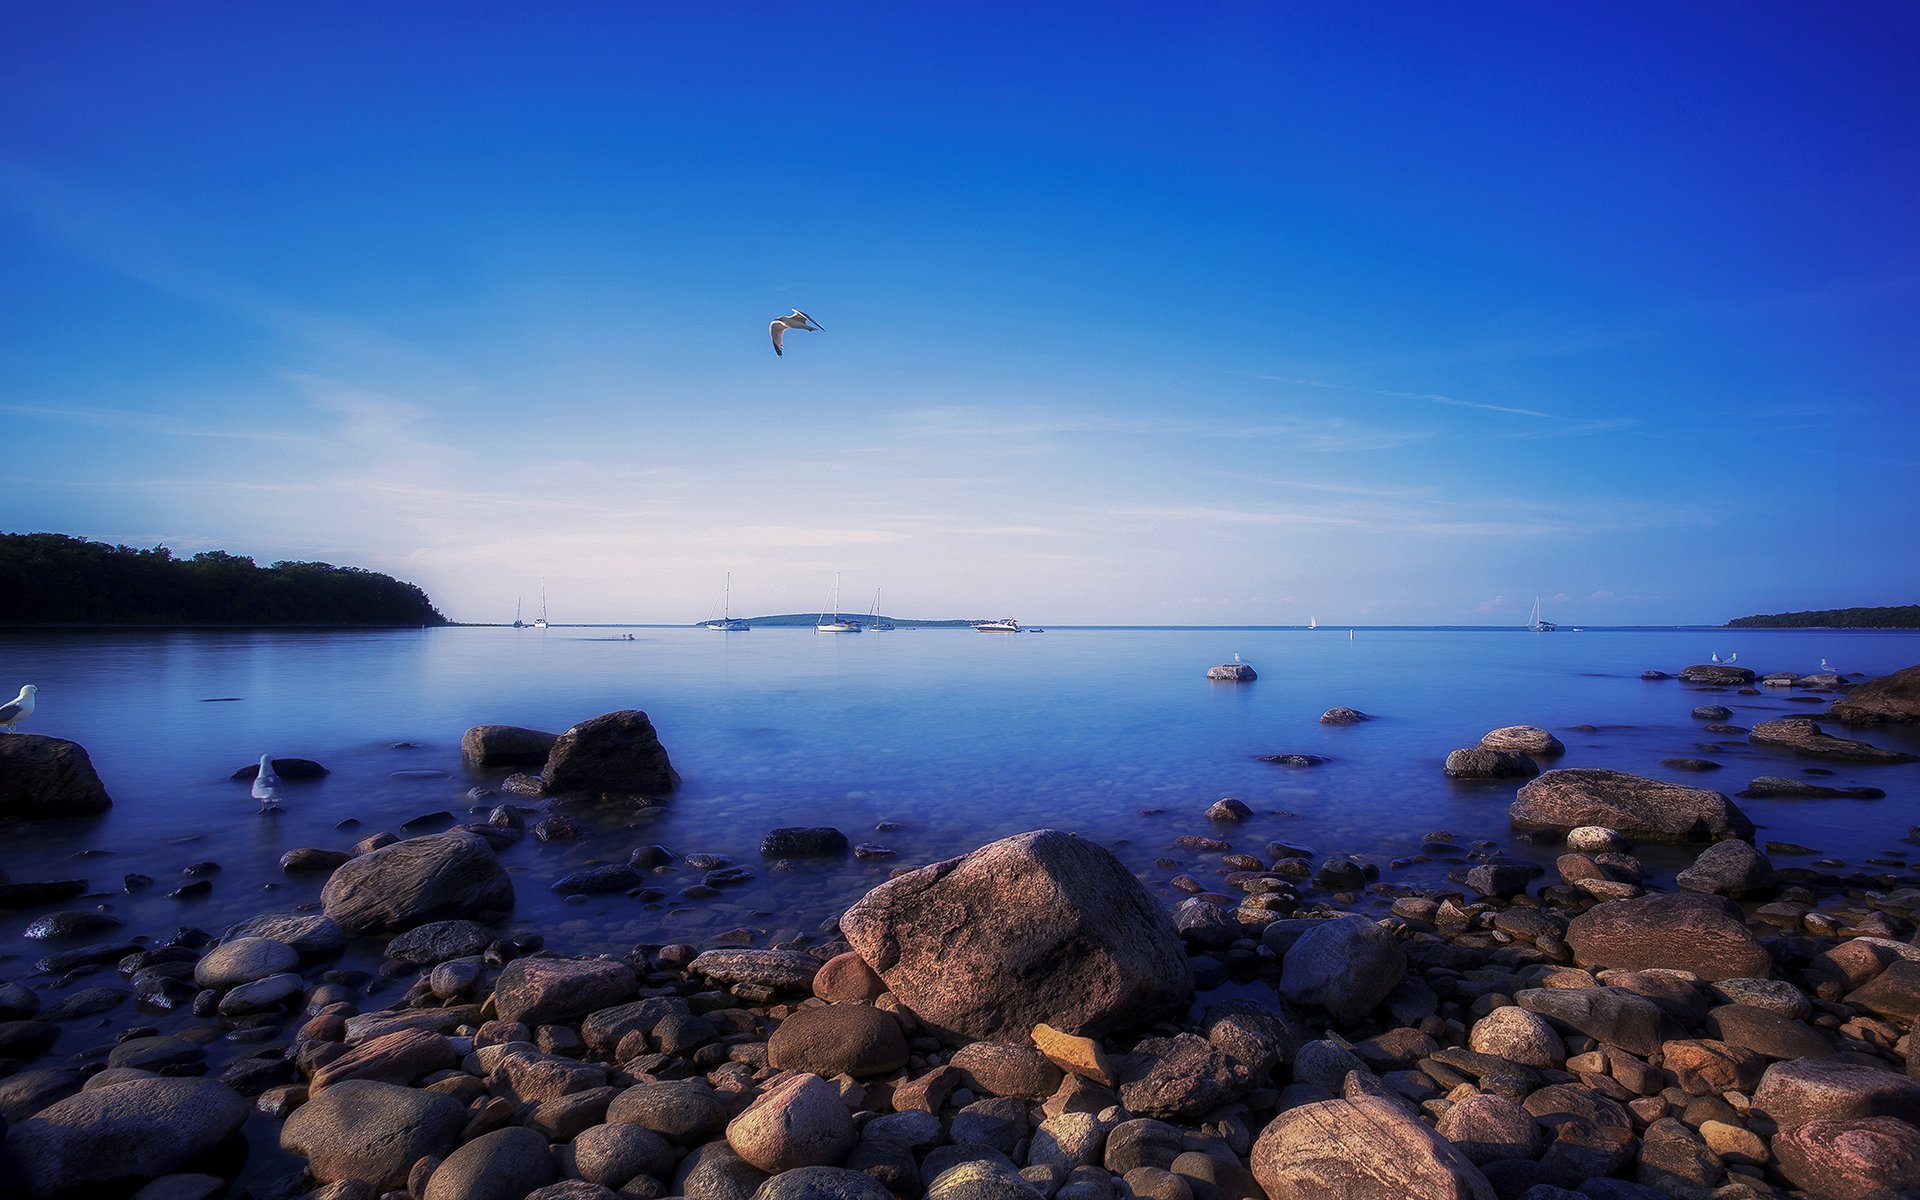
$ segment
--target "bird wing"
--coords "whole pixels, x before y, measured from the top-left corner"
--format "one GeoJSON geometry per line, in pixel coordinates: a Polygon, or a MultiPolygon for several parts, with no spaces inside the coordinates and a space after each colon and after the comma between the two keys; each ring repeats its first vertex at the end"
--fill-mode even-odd
{"type": "Polygon", "coordinates": [[[20,703],[10,702],[0,707],[0,724],[8,723],[17,719],[25,713],[23,707],[20,703]]]}
{"type": "Polygon", "coordinates": [[[805,322],[809,324],[814,328],[823,331],[824,327],[819,325],[819,323],[805,313],[795,309],[793,314],[800,317],[805,322]]]}
{"type": "Polygon", "coordinates": [[[770,323],[770,334],[773,346],[778,356],[783,356],[782,344],[784,331],[787,327],[783,320],[777,319],[770,323]]]}

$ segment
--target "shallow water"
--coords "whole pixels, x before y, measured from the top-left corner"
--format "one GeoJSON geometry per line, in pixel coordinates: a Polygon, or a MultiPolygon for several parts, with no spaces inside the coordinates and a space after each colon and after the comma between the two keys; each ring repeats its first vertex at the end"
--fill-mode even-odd
{"type": "MultiPolygon", "coordinates": [[[[474,723],[508,723],[555,730],[614,708],[649,712],[685,784],[663,808],[596,808],[577,813],[588,837],[554,845],[527,839],[501,853],[519,891],[516,917],[565,950],[623,949],[637,941],[703,941],[727,933],[762,944],[813,929],[898,866],[944,858],[1001,835],[1044,826],[1072,829],[1112,847],[1156,888],[1179,868],[1207,878],[1218,857],[1172,848],[1177,835],[1210,832],[1255,853],[1272,838],[1377,858],[1391,880],[1438,883],[1447,864],[1387,865],[1441,828],[1550,863],[1552,848],[1511,844],[1505,815],[1515,785],[1451,785],[1439,771],[1444,754],[1503,724],[1551,728],[1569,747],[1559,766],[1605,766],[1735,793],[1757,774],[1801,774],[1815,763],[1701,731],[1693,706],[1727,703],[1736,725],[1825,708],[1797,692],[1742,696],[1638,678],[1735,651],[1753,669],[1812,671],[1822,659],[1871,676],[1920,662],[1920,634],[1813,631],[1635,630],[1532,635],[1521,631],[1056,629],[1036,636],[911,629],[843,637],[772,628],[732,634],[680,628],[586,629],[455,629],[365,632],[224,631],[0,633],[0,687],[37,682],[40,708],[23,728],[86,745],[116,805],[105,817],[13,829],[0,845],[0,867],[14,880],[86,877],[97,894],[59,907],[108,906],[133,934],[160,935],[184,923],[212,930],[255,912],[315,902],[322,880],[281,875],[278,858],[296,846],[340,847],[438,810],[469,820],[469,790],[499,781],[461,766],[458,739],[474,723]],[[569,904],[547,888],[563,872],[652,843],[727,856],[754,869],[755,880],[706,902],[679,899],[693,871],[663,874],[666,903],[616,896],[569,904]],[[757,853],[766,830],[785,825],[828,825],[895,850],[892,860],[804,862],[778,872],[757,853]],[[324,781],[286,784],[282,816],[260,817],[245,785],[227,777],[263,753],[317,759],[333,771],[324,781]],[[168,899],[191,863],[220,863],[211,897],[168,899]],[[1253,684],[1209,683],[1204,670],[1239,653],[1261,673],[1253,684]],[[1256,812],[1241,826],[1210,827],[1203,810],[1231,794],[1256,812]],[[1340,704],[1378,717],[1357,727],[1320,726],[1317,715],[1340,704]],[[1255,759],[1278,751],[1330,755],[1319,768],[1284,768],[1255,759]],[[1701,775],[1660,766],[1669,756],[1709,757],[1725,769],[1701,775]],[[123,893],[127,872],[153,876],[154,887],[123,893]]],[[[1883,801],[1742,800],[1764,839],[1798,842],[1854,863],[1895,853],[1920,814],[1920,767],[1827,764],[1833,785],[1872,784],[1889,792],[1883,801]]],[[[0,916],[0,980],[20,977],[48,947],[19,938],[33,910],[0,916]]],[[[1671,873],[1691,855],[1649,847],[1648,866],[1671,873]]],[[[1920,749],[1913,733],[1870,732],[1881,745],[1920,749]]]]}

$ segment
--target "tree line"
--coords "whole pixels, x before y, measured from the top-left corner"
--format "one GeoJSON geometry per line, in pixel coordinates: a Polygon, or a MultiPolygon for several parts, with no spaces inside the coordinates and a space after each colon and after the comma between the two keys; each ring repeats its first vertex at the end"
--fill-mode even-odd
{"type": "Polygon", "coordinates": [[[281,561],[261,568],[251,558],[213,549],[180,559],[164,546],[141,549],[49,533],[0,533],[0,624],[257,625],[314,625],[417,626],[449,623],[419,587],[376,572],[318,562],[281,561]]]}
{"type": "Polygon", "coordinates": [[[1864,607],[1741,617],[1728,622],[1731,628],[1920,628],[1920,605],[1864,607]]]}

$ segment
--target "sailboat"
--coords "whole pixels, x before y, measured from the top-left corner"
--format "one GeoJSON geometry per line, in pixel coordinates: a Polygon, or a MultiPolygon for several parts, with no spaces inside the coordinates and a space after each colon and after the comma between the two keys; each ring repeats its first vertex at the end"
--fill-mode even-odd
{"type": "Polygon", "coordinates": [[[1536,595],[1528,629],[1535,633],[1557,631],[1557,626],[1542,619],[1539,599],[1536,595]]]}
{"type": "Polygon", "coordinates": [[[840,583],[840,577],[837,572],[830,600],[833,619],[829,620],[827,611],[822,611],[815,626],[817,632],[832,633],[854,633],[861,632],[863,626],[856,620],[850,620],[842,616],[838,610],[840,583]]]}
{"type": "Polygon", "coordinates": [[[876,588],[876,593],[867,628],[876,631],[893,631],[896,627],[892,622],[881,617],[878,612],[880,600],[880,590],[876,588]]]}
{"type": "Polygon", "coordinates": [[[540,613],[533,623],[533,628],[543,630],[549,628],[549,622],[547,616],[547,607],[545,589],[543,584],[540,613]]]}
{"type": "Polygon", "coordinates": [[[1317,618],[1310,617],[1307,627],[1310,630],[1314,630],[1318,628],[1317,623],[1317,618]]]}
{"type": "Polygon", "coordinates": [[[516,601],[516,613],[512,628],[519,629],[525,628],[525,623],[522,618],[521,609],[521,601],[517,596],[516,601]]]}
{"type": "Polygon", "coordinates": [[[751,630],[751,626],[744,621],[731,618],[730,611],[730,572],[726,578],[722,617],[717,620],[709,620],[704,627],[709,630],[727,632],[751,630]]]}

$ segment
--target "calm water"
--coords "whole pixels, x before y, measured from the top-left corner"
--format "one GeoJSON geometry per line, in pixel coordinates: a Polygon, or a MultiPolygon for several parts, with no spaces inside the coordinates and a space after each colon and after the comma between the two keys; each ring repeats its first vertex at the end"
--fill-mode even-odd
{"type": "MultiPolygon", "coordinates": [[[[728,635],[697,629],[636,628],[631,643],[607,629],[471,629],[361,633],[215,632],[0,634],[0,689],[37,682],[40,707],[24,729],[83,743],[116,802],[103,818],[12,831],[0,847],[0,865],[14,880],[87,877],[102,903],[127,921],[127,933],[159,934],[185,923],[216,930],[243,915],[315,901],[321,880],[281,876],[276,860],[293,846],[339,847],[439,809],[467,818],[469,789],[496,781],[460,766],[459,735],[474,723],[506,723],[556,730],[614,708],[646,709],[686,783],[667,807],[641,814],[601,808],[583,814],[586,839],[550,846],[529,839],[501,853],[519,892],[519,916],[566,950],[621,948],[641,939],[697,941],[744,929],[760,944],[814,927],[898,866],[946,857],[1004,834],[1045,826],[1073,829],[1110,845],[1157,887],[1179,868],[1211,872],[1216,857],[1171,848],[1179,834],[1214,832],[1255,853],[1272,837],[1386,860],[1413,852],[1430,829],[1508,842],[1505,814],[1513,786],[1453,786],[1439,771],[1444,754],[1497,726],[1527,722],[1557,731],[1570,750],[1558,765],[1611,767],[1736,792],[1757,774],[1796,774],[1815,764],[1702,732],[1689,710],[1714,700],[1733,707],[1735,724],[1824,709],[1775,692],[1749,698],[1638,678],[1738,650],[1742,666],[1812,672],[1824,656],[1842,670],[1882,674],[1920,661],[1920,634],[1779,631],[1372,631],[1060,629],[1019,637],[933,629],[841,636],[769,628],[728,635]],[[756,869],[756,880],[713,901],[679,901],[689,871],[662,878],[672,900],[651,906],[620,895],[567,906],[547,886],[563,872],[651,843],[729,856],[756,869]],[[897,850],[893,861],[809,863],[774,873],[756,851],[766,829],[818,823],[897,850]],[[265,819],[232,772],[266,753],[316,759],[333,769],[327,780],[284,787],[285,815],[265,819]],[[211,898],[167,899],[190,863],[221,863],[211,898]],[[1257,812],[1244,826],[1210,830],[1203,809],[1230,794],[1257,812]],[[1253,685],[1209,684],[1204,670],[1239,653],[1261,672],[1253,685]],[[1359,707],[1379,719],[1356,727],[1321,727],[1315,718],[1332,705],[1359,707]],[[1255,761],[1277,751],[1330,755],[1327,766],[1294,770],[1255,761]],[[1705,776],[1660,767],[1668,756],[1708,757],[1726,766],[1705,776]],[[124,895],[125,872],[152,875],[155,887],[124,895]]],[[[1742,801],[1766,838],[1804,843],[1850,861],[1896,852],[1920,813],[1920,767],[1836,767],[1831,784],[1873,783],[1890,793],[1884,801],[1742,801]]],[[[0,978],[17,978],[46,948],[16,936],[35,912],[0,914],[0,978]]],[[[1442,865],[1388,871],[1388,878],[1435,882],[1442,865]]],[[[1652,848],[1648,864],[1670,872],[1687,856],[1652,848]]],[[[1918,750],[1914,735],[1878,732],[1873,741],[1918,750]]]]}

